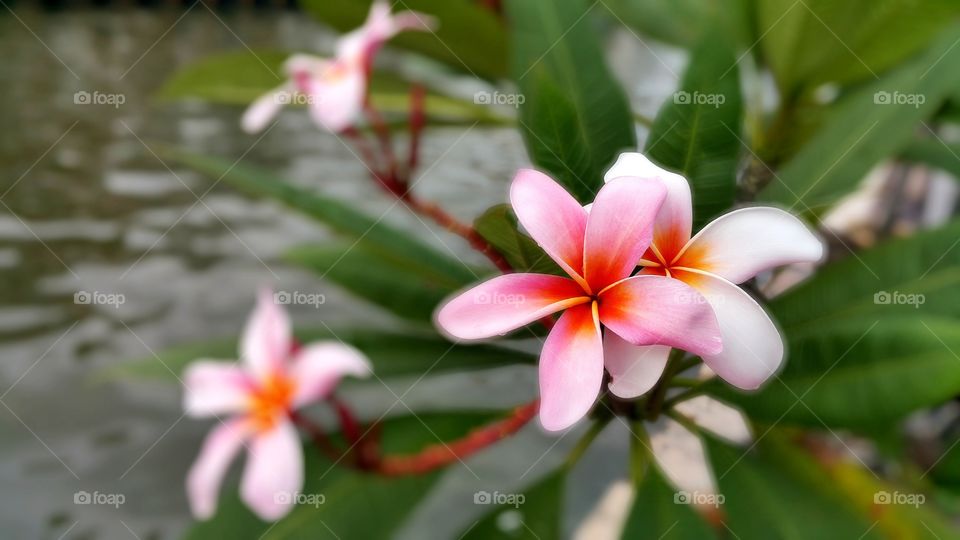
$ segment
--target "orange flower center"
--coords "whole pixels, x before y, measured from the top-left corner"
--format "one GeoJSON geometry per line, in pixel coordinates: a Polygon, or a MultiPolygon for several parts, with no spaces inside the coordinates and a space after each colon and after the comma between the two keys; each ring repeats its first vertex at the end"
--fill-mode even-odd
{"type": "Polygon", "coordinates": [[[250,400],[250,416],[255,428],[259,431],[266,431],[274,427],[279,420],[289,411],[296,385],[292,379],[282,374],[274,374],[266,379],[262,384],[253,390],[250,400]]]}

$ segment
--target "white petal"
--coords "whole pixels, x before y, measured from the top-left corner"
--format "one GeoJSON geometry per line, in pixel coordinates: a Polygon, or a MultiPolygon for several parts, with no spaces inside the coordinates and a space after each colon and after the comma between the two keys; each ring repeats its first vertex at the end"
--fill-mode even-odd
{"type": "Polygon", "coordinates": [[[737,409],[708,396],[698,396],[678,403],[673,407],[680,413],[692,419],[695,423],[734,444],[743,446],[749,444],[753,439],[751,430],[743,414],[737,409]]]}
{"type": "Polygon", "coordinates": [[[671,347],[658,345],[650,346],[636,346],[626,341],[608,329],[604,334],[603,348],[605,368],[612,377],[608,387],[613,394],[619,397],[627,399],[639,397],[649,391],[658,381],[667,363],[671,347]]]}
{"type": "Polygon", "coordinates": [[[276,520],[282,517],[292,509],[296,496],[302,489],[304,477],[302,447],[296,430],[290,422],[282,421],[269,431],[255,434],[252,440],[247,462],[241,480],[241,498],[258,516],[265,520],[276,520]]]}
{"type": "Polygon", "coordinates": [[[242,360],[251,374],[258,380],[264,380],[268,377],[281,372],[285,369],[285,360],[289,357],[292,341],[291,323],[287,314],[276,302],[272,291],[265,289],[259,292],[257,305],[248,320],[242,336],[240,345],[242,360]]]}
{"type": "Polygon", "coordinates": [[[683,266],[690,266],[719,275],[734,283],[741,283],[765,270],[792,263],[820,261],[824,253],[824,243],[798,218],[782,210],[771,207],[752,207],[737,210],[721,216],[703,228],[690,242],[677,264],[683,266]]]}
{"type": "Polygon", "coordinates": [[[189,365],[184,373],[184,410],[190,417],[202,417],[239,412],[246,409],[249,399],[252,382],[246,372],[233,361],[198,360],[189,365]]]}
{"type": "Polygon", "coordinates": [[[292,401],[295,407],[326,397],[330,393],[342,376],[349,375],[364,377],[369,376],[371,369],[370,363],[360,351],[343,343],[330,341],[311,344],[302,348],[297,354],[292,363],[290,373],[296,385],[296,392],[292,401]]]}
{"type": "Polygon", "coordinates": [[[285,84],[257,98],[246,110],[241,120],[241,126],[244,131],[248,133],[256,133],[263,130],[285,104],[290,103],[292,95],[291,89],[289,84],[285,84]]]}
{"type": "Polygon", "coordinates": [[[361,112],[366,88],[366,76],[361,65],[357,63],[349,63],[325,70],[324,75],[310,80],[308,98],[311,117],[322,127],[333,132],[340,132],[356,123],[361,112]],[[331,70],[337,70],[334,75],[331,70]]]}
{"type": "Polygon", "coordinates": [[[226,423],[217,425],[206,438],[199,455],[187,475],[187,492],[191,510],[197,519],[208,519],[215,513],[220,486],[224,475],[230,463],[242,445],[248,433],[243,420],[233,420],[226,423]]]}
{"type": "Polygon", "coordinates": [[[650,440],[655,460],[667,478],[678,490],[691,493],[716,494],[717,488],[712,469],[707,461],[705,448],[700,438],[675,421],[667,417],[663,417],[649,427],[650,440]]]}

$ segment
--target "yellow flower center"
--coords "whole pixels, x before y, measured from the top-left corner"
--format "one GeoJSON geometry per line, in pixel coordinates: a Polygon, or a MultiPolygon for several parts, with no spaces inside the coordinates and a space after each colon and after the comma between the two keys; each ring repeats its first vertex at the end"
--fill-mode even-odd
{"type": "Polygon", "coordinates": [[[266,431],[272,429],[280,419],[288,413],[295,390],[295,384],[292,379],[282,374],[275,374],[268,377],[259,387],[255,388],[251,396],[249,414],[255,429],[259,431],[266,431]]]}

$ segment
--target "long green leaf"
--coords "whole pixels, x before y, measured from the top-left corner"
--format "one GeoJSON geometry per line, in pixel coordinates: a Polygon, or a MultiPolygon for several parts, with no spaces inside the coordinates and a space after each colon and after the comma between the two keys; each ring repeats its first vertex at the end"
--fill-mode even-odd
{"type": "Polygon", "coordinates": [[[915,139],[907,144],[900,153],[900,158],[907,161],[920,163],[949,172],[956,179],[960,179],[960,145],[954,144],[950,145],[933,138],[915,139]]]}
{"type": "Polygon", "coordinates": [[[741,144],[739,138],[742,104],[736,59],[728,39],[712,32],[702,40],[692,52],[691,59],[679,90],[660,108],[646,143],[646,154],[655,162],[684,176],[689,180],[693,193],[695,227],[699,228],[733,204],[736,186],[736,174],[741,144]]]}
{"type": "Polygon", "coordinates": [[[506,0],[506,6],[512,30],[512,73],[524,100],[521,110],[521,125],[526,146],[534,164],[550,173],[582,202],[589,202],[602,184],[603,174],[621,151],[636,149],[636,143],[630,108],[624,94],[605,65],[602,51],[590,22],[590,13],[597,4],[588,5],[582,0],[506,0]]]}
{"type": "Polygon", "coordinates": [[[519,231],[516,218],[510,209],[508,204],[493,206],[475,220],[474,225],[476,231],[506,258],[513,268],[519,272],[526,272],[565,275],[563,271],[543,250],[533,239],[519,231]]]}
{"type": "MultiPolygon", "coordinates": [[[[557,540],[561,539],[563,508],[567,469],[560,468],[520,494],[503,494],[513,506],[506,504],[497,507],[470,528],[459,539],[464,540],[519,540],[557,540]],[[503,524],[511,525],[509,529],[504,529],[503,524]]],[[[479,494],[483,499],[492,498],[493,494],[484,492],[479,494]]]]}
{"type": "Polygon", "coordinates": [[[681,504],[676,498],[676,492],[661,475],[657,467],[651,465],[638,488],[628,518],[621,536],[625,540],[659,540],[665,538],[680,540],[696,540],[716,538],[716,536],[707,524],[689,504],[681,504]]]}

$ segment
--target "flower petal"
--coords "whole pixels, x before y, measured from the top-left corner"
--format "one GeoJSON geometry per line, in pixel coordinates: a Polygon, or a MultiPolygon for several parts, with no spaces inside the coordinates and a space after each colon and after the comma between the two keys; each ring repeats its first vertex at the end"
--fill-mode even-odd
{"type": "Polygon", "coordinates": [[[752,207],[734,211],[719,217],[696,234],[674,265],[699,269],[716,274],[734,283],[741,283],[765,270],[790,263],[819,261],[823,256],[824,250],[823,243],[800,219],[782,210],[771,207],[752,207]]]}
{"type": "Polygon", "coordinates": [[[568,309],[561,317],[547,337],[540,357],[539,378],[541,401],[539,415],[543,428],[553,431],[565,429],[581,419],[592,407],[600,391],[603,375],[603,351],[599,326],[590,303],[568,309]]]}
{"type": "Polygon", "coordinates": [[[292,401],[295,407],[326,397],[333,389],[342,376],[349,375],[366,378],[372,371],[369,361],[360,351],[348,345],[334,341],[312,343],[300,349],[293,360],[290,370],[290,374],[296,385],[296,391],[292,401]]]}
{"type": "Polygon", "coordinates": [[[355,124],[361,112],[366,88],[366,76],[361,65],[353,62],[338,62],[325,69],[321,75],[308,81],[308,104],[311,117],[322,127],[332,132],[339,132],[355,124]]]}
{"type": "Polygon", "coordinates": [[[296,430],[289,421],[284,420],[276,424],[271,430],[254,435],[251,444],[241,481],[240,491],[242,500],[262,519],[272,521],[280,518],[290,511],[303,485],[303,459],[301,443],[296,430]]]}
{"type": "Polygon", "coordinates": [[[455,338],[467,340],[482,339],[501,335],[568,307],[589,301],[580,287],[573,281],[564,277],[539,274],[518,273],[499,276],[461,293],[444,304],[436,314],[436,326],[455,338]]]}
{"type": "Polygon", "coordinates": [[[250,373],[254,375],[258,381],[282,371],[285,367],[284,362],[291,352],[291,325],[288,315],[275,301],[271,290],[264,289],[259,292],[257,305],[251,314],[245,327],[240,346],[243,361],[250,373]]]}
{"type": "Polygon", "coordinates": [[[664,417],[650,427],[650,441],[655,461],[673,485],[680,491],[690,493],[713,494],[717,493],[717,485],[711,468],[707,460],[704,445],[700,438],[672,419],[664,417]]]}
{"type": "Polygon", "coordinates": [[[215,513],[220,485],[230,463],[242,445],[249,432],[243,420],[232,420],[215,427],[206,438],[199,454],[188,473],[186,483],[188,499],[193,515],[200,520],[209,519],[215,513]]]}
{"type": "Polygon", "coordinates": [[[630,275],[652,240],[654,222],[666,193],[665,188],[655,180],[634,178],[618,178],[604,185],[597,195],[589,213],[585,233],[583,260],[583,276],[595,293],[607,286],[630,275]]]}
{"type": "Polygon", "coordinates": [[[669,261],[684,247],[691,237],[692,223],[692,203],[690,186],[687,180],[682,176],[659,167],[642,154],[635,152],[621,153],[616,163],[606,172],[605,179],[606,183],[618,177],[632,177],[657,180],[663,184],[667,191],[666,197],[657,217],[654,233],[653,242],[664,257],[669,261]]]}
{"type": "Polygon", "coordinates": [[[732,443],[743,446],[749,444],[753,439],[750,428],[743,414],[737,409],[708,396],[696,396],[696,397],[677,403],[674,407],[677,411],[686,416],[702,427],[732,443]]]}
{"type": "Polygon", "coordinates": [[[257,98],[246,110],[241,120],[241,126],[244,131],[248,133],[256,133],[263,130],[266,126],[277,114],[286,103],[290,103],[292,96],[292,89],[291,84],[287,83],[257,98]]]}
{"type": "Polygon", "coordinates": [[[658,381],[667,363],[671,348],[667,346],[658,345],[650,346],[636,346],[624,340],[609,329],[605,334],[603,339],[604,359],[604,365],[611,377],[608,387],[613,394],[619,397],[627,399],[639,397],[649,391],[658,381]]]}
{"type": "Polygon", "coordinates": [[[703,355],[704,362],[719,376],[731,384],[743,389],[754,389],[758,387],[778,370],[784,358],[784,345],[776,325],[756,301],[738,286],[717,276],[698,273],[699,279],[690,279],[690,272],[680,272],[675,276],[688,282],[703,294],[712,307],[719,324],[724,349],[720,353],[703,355]]]}
{"type": "Polygon", "coordinates": [[[699,292],[679,280],[661,276],[641,275],[626,279],[609,288],[600,295],[599,307],[600,321],[627,341],[636,345],[666,345],[682,349],[698,355],[719,353],[723,348],[718,323],[711,307],[699,292]]]}
{"type": "Polygon", "coordinates": [[[545,174],[529,169],[521,169],[514,178],[510,192],[511,203],[519,221],[531,236],[553,260],[557,262],[571,277],[578,278],[582,276],[584,241],[587,219],[587,212],[578,202],[557,183],[545,174]]]}
{"type": "Polygon", "coordinates": [[[248,405],[252,382],[246,372],[234,362],[202,359],[191,363],[184,372],[184,410],[190,417],[203,417],[243,411],[248,405]]]}

